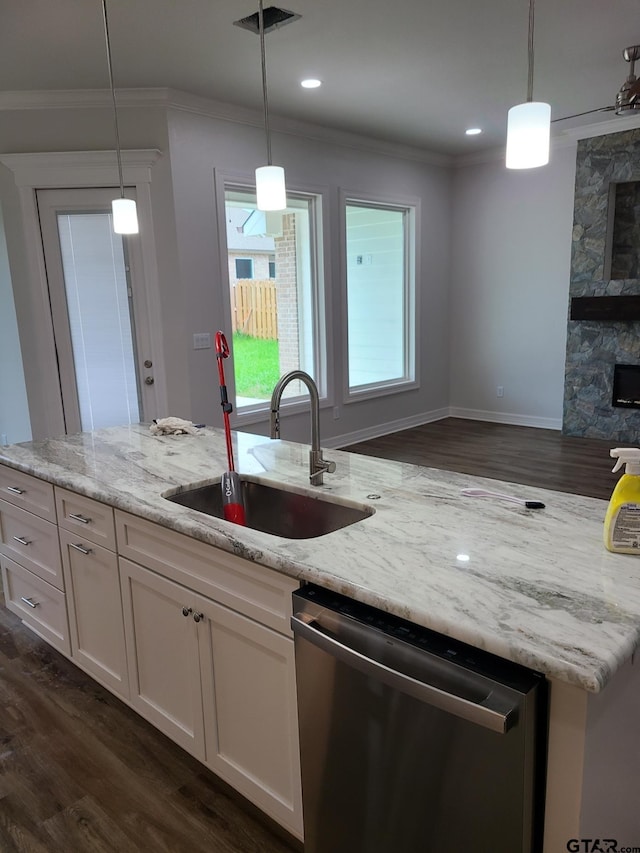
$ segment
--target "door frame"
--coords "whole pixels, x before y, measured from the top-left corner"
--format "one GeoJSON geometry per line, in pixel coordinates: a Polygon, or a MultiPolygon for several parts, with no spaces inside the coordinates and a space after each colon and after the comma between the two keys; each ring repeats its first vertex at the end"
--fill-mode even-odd
{"type": "MultiPolygon", "coordinates": [[[[116,187],[116,150],[87,152],[50,152],[0,155],[0,162],[12,172],[18,190],[23,246],[24,266],[14,280],[22,277],[26,287],[16,289],[16,310],[18,314],[32,433],[34,440],[65,434],[65,424],[56,358],[56,351],[36,197],[36,189],[59,189],[116,187]]],[[[135,188],[140,226],[139,242],[142,259],[144,286],[158,410],[166,411],[167,401],[166,375],[163,357],[162,328],[157,263],[152,214],[151,191],[152,168],[162,154],[158,149],[122,150],[123,178],[125,185],[135,188]]]]}
{"type": "MultiPolygon", "coordinates": [[[[76,433],[82,430],[78,394],[76,369],[68,311],[65,270],[63,264],[57,214],[92,213],[111,214],[112,190],[101,188],[47,189],[36,189],[42,243],[46,261],[50,303],[57,349],[59,374],[66,428],[66,433],[76,433]]],[[[137,389],[141,413],[147,421],[160,416],[158,411],[155,384],[148,385],[144,380],[153,375],[153,357],[145,296],[146,292],[139,240],[123,237],[124,262],[126,273],[137,389]],[[144,367],[144,361],[152,361],[152,367],[148,369],[144,367]]],[[[126,197],[132,197],[131,191],[125,190],[126,197]]]]}

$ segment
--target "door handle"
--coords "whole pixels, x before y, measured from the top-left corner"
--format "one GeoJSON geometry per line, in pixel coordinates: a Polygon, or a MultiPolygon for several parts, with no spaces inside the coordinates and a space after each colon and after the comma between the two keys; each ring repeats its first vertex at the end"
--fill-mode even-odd
{"type": "Polygon", "coordinates": [[[93,553],[91,548],[87,549],[81,543],[75,544],[70,542],[68,546],[80,552],[85,555],[93,553]]]}
{"type": "Polygon", "coordinates": [[[23,545],[27,546],[31,544],[31,542],[27,540],[23,537],[17,536],[13,536],[13,540],[14,540],[23,545]]]}
{"type": "Polygon", "coordinates": [[[35,609],[38,605],[39,607],[39,602],[33,602],[33,599],[29,597],[21,597],[21,601],[25,603],[30,607],[35,609]]]}
{"type": "Polygon", "coordinates": [[[21,489],[17,487],[13,487],[11,486],[6,488],[6,490],[11,493],[18,495],[20,495],[24,494],[24,490],[21,489]]]}
{"type": "Polygon", "coordinates": [[[319,623],[308,614],[301,614],[302,618],[295,616],[291,616],[291,625],[294,635],[301,637],[337,659],[366,675],[373,677],[392,688],[411,696],[446,713],[449,713],[501,734],[506,734],[517,720],[517,710],[512,708],[496,707],[491,707],[492,692],[481,702],[470,700],[441,689],[391,668],[353,649],[321,630],[319,623]]]}
{"type": "Polygon", "coordinates": [[[92,519],[90,518],[85,517],[80,514],[69,514],[69,518],[77,521],[83,524],[88,524],[90,523],[92,519]]]}

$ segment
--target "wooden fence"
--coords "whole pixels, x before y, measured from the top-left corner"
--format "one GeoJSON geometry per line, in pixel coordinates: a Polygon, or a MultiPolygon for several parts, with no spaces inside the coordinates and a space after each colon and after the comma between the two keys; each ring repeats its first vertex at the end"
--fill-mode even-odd
{"type": "Polygon", "coordinates": [[[242,279],[235,282],[232,291],[232,309],[233,331],[238,331],[251,336],[264,339],[278,339],[277,318],[276,289],[274,280],[264,280],[242,279]]]}

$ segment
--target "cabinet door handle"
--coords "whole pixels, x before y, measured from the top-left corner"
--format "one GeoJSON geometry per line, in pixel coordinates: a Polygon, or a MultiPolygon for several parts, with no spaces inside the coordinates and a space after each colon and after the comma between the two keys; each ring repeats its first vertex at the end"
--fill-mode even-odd
{"type": "Polygon", "coordinates": [[[27,546],[31,544],[31,542],[27,540],[23,537],[15,536],[13,536],[13,539],[23,545],[27,546]]]}
{"type": "Polygon", "coordinates": [[[202,620],[204,620],[204,613],[194,613],[193,618],[196,623],[198,623],[202,620]]]}
{"type": "Polygon", "coordinates": [[[70,547],[80,552],[85,555],[88,555],[94,552],[91,548],[85,548],[82,544],[78,543],[69,543],[69,547],[70,547]]]}
{"type": "Polygon", "coordinates": [[[192,612],[192,608],[188,608],[186,606],[182,608],[182,614],[184,617],[188,617],[192,612]]]}
{"type": "Polygon", "coordinates": [[[20,495],[24,494],[24,490],[21,489],[17,487],[7,487],[7,491],[14,494],[19,495],[20,495]]]}
{"type": "Polygon", "coordinates": [[[79,514],[69,514],[69,518],[77,521],[83,524],[88,524],[90,523],[92,519],[91,518],[87,518],[79,514]]]}
{"type": "Polygon", "coordinates": [[[39,602],[34,602],[32,598],[28,597],[21,597],[21,601],[25,603],[30,607],[35,609],[38,605],[39,607],[39,602]]]}

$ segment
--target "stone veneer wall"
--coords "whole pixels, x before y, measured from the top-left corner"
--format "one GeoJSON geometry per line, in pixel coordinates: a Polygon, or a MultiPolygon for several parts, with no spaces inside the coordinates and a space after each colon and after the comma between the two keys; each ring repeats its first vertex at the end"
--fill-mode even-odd
{"type": "MultiPolygon", "coordinates": [[[[613,443],[640,444],[640,410],[619,408],[611,406],[614,363],[640,364],[640,322],[572,321],[568,320],[563,423],[563,432],[568,435],[608,439],[613,443]]],[[[570,297],[593,296],[640,295],[639,279],[604,280],[605,257],[610,183],[640,180],[640,128],[583,140],[578,142],[570,289],[570,297]]]]}

